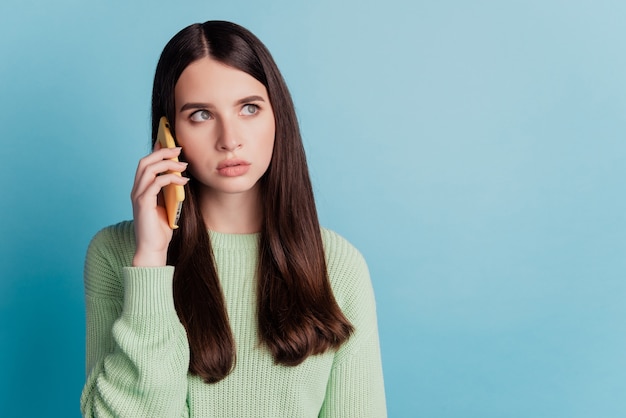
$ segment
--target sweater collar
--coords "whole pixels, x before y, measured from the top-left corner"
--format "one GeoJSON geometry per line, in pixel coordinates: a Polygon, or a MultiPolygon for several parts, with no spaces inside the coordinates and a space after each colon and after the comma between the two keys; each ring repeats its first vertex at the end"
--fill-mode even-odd
{"type": "Polygon", "coordinates": [[[211,242],[213,248],[218,249],[258,249],[260,233],[242,234],[231,234],[218,232],[210,230],[208,230],[211,242]]]}

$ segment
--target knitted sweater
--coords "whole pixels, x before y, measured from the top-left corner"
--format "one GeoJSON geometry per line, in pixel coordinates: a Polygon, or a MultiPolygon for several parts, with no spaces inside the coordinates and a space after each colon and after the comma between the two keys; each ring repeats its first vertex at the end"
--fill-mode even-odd
{"type": "Polygon", "coordinates": [[[354,334],[338,350],[308,357],[302,364],[293,367],[276,364],[268,350],[259,343],[256,318],[255,273],[258,260],[259,234],[235,235],[209,232],[237,351],[237,362],[233,371],[219,383],[209,384],[188,373],[189,349],[185,331],[174,308],[172,285],[174,267],[130,267],[135,247],[133,222],[124,222],[104,229],[94,236],[88,250],[85,265],[86,320],[87,327],[86,349],[87,377],[81,398],[81,409],[84,416],[169,418],[186,417],[281,418],[328,417],[345,418],[386,417],[386,409],[374,297],[366,264],[360,253],[338,234],[326,229],[322,233],[331,286],[340,308],[355,328],[354,334]]]}

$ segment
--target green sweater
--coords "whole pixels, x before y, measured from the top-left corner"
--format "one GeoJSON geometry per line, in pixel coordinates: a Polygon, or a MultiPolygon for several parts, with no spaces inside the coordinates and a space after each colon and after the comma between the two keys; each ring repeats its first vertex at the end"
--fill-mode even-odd
{"type": "Polygon", "coordinates": [[[254,276],[258,258],[258,234],[233,235],[209,232],[237,350],[237,362],[233,372],[216,384],[206,384],[198,377],[188,373],[189,349],[185,331],[175,311],[172,293],[173,267],[130,267],[134,253],[135,241],[132,222],[124,222],[104,229],[94,237],[88,249],[85,265],[86,322],[87,328],[86,349],[87,377],[81,399],[81,410],[85,416],[110,417],[231,417],[235,418],[256,417],[280,418],[329,417],[345,418],[386,417],[386,409],[374,297],[366,264],[360,253],[344,239],[334,232],[323,229],[322,234],[331,284],[338,304],[355,328],[355,333],[337,350],[309,357],[298,366],[291,367],[275,364],[269,351],[258,343],[254,276]]]}

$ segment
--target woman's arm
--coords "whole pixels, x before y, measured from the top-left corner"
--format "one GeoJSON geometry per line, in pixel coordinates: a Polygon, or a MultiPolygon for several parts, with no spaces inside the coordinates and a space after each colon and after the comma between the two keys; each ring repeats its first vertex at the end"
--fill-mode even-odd
{"type": "Polygon", "coordinates": [[[85,286],[87,321],[87,380],[81,399],[81,409],[85,416],[146,417],[179,417],[186,411],[187,375],[189,364],[189,349],[185,330],[178,319],[172,295],[173,267],[166,267],[167,249],[172,236],[164,208],[157,202],[161,188],[169,184],[183,185],[189,180],[166,172],[185,170],[186,164],[171,160],[180,154],[180,148],[162,149],[156,144],[154,152],[141,159],[138,165],[131,194],[134,222],[122,223],[101,231],[91,242],[85,262],[85,286]]]}
{"type": "Polygon", "coordinates": [[[378,338],[378,333],[374,332],[359,342],[360,347],[356,352],[348,355],[334,364],[328,384],[324,404],[319,414],[320,418],[383,418],[387,416],[385,395],[378,338]]]}
{"type": "Polygon", "coordinates": [[[174,307],[172,292],[173,267],[128,267],[134,251],[133,227],[131,223],[123,223],[101,231],[93,240],[88,251],[85,267],[85,280],[87,327],[86,349],[87,365],[87,379],[81,398],[81,410],[84,416],[139,417],[178,417],[187,415],[187,373],[189,362],[189,349],[184,328],[180,323],[174,307]]]}
{"type": "Polygon", "coordinates": [[[329,275],[335,296],[343,312],[355,328],[353,336],[337,350],[327,386],[325,400],[319,415],[324,418],[383,418],[387,416],[385,395],[374,294],[367,265],[361,254],[343,238],[331,231],[324,230],[323,234],[326,250],[329,275]]]}

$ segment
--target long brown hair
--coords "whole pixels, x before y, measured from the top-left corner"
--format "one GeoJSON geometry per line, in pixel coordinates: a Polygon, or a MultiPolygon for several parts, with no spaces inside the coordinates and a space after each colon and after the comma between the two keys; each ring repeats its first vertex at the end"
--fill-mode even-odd
{"type": "MultiPolygon", "coordinates": [[[[269,168],[260,180],[263,220],[260,236],[257,281],[257,313],[260,341],[269,349],[277,363],[292,366],[298,365],[309,356],[336,349],[348,339],[354,329],[335,302],[328,277],[320,228],[303,145],[292,100],[286,85],[269,51],[252,33],[238,25],[222,21],[211,21],[189,26],[176,34],[164,48],[156,69],[152,100],[152,137],[154,143],[160,117],[166,115],[172,124],[175,120],[174,87],[183,70],[191,63],[203,57],[209,57],[251,75],[266,87],[274,113],[276,130],[272,159],[269,168]]],[[[217,382],[229,374],[235,363],[235,342],[230,328],[225,304],[212,253],[210,240],[196,197],[193,178],[187,186],[187,194],[178,228],[174,233],[168,252],[168,264],[175,265],[174,282],[174,299],[179,318],[187,331],[191,353],[190,372],[199,375],[208,383],[217,382]]]]}

